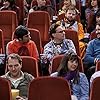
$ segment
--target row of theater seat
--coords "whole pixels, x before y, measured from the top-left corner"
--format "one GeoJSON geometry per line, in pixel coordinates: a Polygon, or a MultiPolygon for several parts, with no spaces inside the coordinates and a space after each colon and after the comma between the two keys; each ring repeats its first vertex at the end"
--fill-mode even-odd
{"type": "MultiPolygon", "coordinates": [[[[31,74],[35,77],[37,77],[42,76],[39,70],[43,68],[39,68],[41,67],[39,66],[37,60],[35,58],[27,56],[22,56],[22,66],[23,64],[22,70],[23,72],[27,72],[31,74]]],[[[59,56],[55,56],[52,60],[52,64],[51,66],[52,70],[51,68],[51,73],[55,72],[59,66],[62,58],[64,55],[57,55],[59,56]]],[[[79,64],[80,62],[79,67],[79,71],[84,73],[84,70],[82,60],[79,56],[79,64]]],[[[100,61],[98,61],[98,63],[96,65],[96,70],[94,71],[99,71],[100,69],[100,61]]],[[[4,72],[7,72],[7,68],[6,71],[4,72]]]]}
{"type": "MultiPolygon", "coordinates": [[[[29,94],[28,96],[28,100],[71,100],[71,93],[70,88],[68,82],[61,78],[47,77],[40,77],[42,78],[37,78],[33,80],[30,84],[28,94],[29,94]]],[[[11,93],[11,88],[8,80],[4,79],[0,77],[0,96],[1,100],[12,100],[11,93]]]]}
{"type": "MultiPolygon", "coordinates": [[[[29,87],[28,96],[28,100],[71,100],[71,89],[67,81],[61,78],[55,77],[38,77],[40,78],[36,78],[30,83],[29,87]]],[[[11,93],[11,89],[9,81],[0,77],[0,96],[1,100],[12,100],[11,93]]],[[[93,80],[90,91],[90,96],[89,100],[99,100],[100,96],[99,92],[100,90],[100,85],[99,87],[100,81],[100,77],[97,77],[97,78],[93,80]]]]}
{"type": "MultiPolygon", "coordinates": [[[[31,33],[32,40],[36,43],[38,51],[39,51],[39,54],[42,53],[43,42],[46,42],[46,44],[49,40],[49,35],[48,33],[50,25],[50,19],[48,13],[43,11],[36,11],[34,12],[33,12],[28,15],[27,26],[29,29],[29,30],[31,33]]],[[[4,44],[5,44],[9,41],[15,38],[16,38],[14,34],[15,29],[17,26],[18,25],[17,20],[16,13],[13,11],[0,11],[0,20],[1,18],[0,25],[0,29],[3,29],[1,30],[0,31],[0,53],[4,53],[4,44]]],[[[76,49],[78,56],[80,56],[79,43],[78,39],[77,32],[71,30],[67,30],[66,29],[65,34],[66,32],[65,37],[72,40],[76,48],[76,49]]]]}
{"type": "MultiPolygon", "coordinates": [[[[30,13],[28,16],[27,25],[25,25],[29,28],[38,29],[39,31],[38,33],[37,31],[36,34],[39,34],[39,32],[40,32],[40,36],[42,38],[40,38],[43,43],[49,40],[49,36],[48,34],[50,25],[50,21],[49,14],[47,12],[43,11],[35,11],[37,12],[30,13]]],[[[0,28],[3,32],[4,40],[4,44],[6,45],[10,40],[11,42],[12,38],[13,33],[18,25],[17,17],[15,12],[13,11],[0,11],[0,20],[1,18],[0,24],[0,28]]],[[[39,51],[40,53],[40,50],[39,51]]]]}
{"type": "MultiPolygon", "coordinates": [[[[34,36],[33,34],[30,36],[32,36],[32,40],[36,41],[35,40],[37,39],[33,38],[36,37],[40,40],[40,43],[38,43],[37,47],[39,51],[39,53],[42,53],[42,50],[41,45],[42,47],[50,40],[49,36],[48,32],[49,34],[50,21],[50,17],[48,13],[44,11],[37,11],[30,13],[28,16],[28,17],[26,25],[29,28],[33,28],[33,30],[34,31],[35,31],[34,29],[37,29],[39,32],[36,31],[36,33],[31,31],[32,32],[30,33],[34,33],[34,36]],[[37,35],[38,34],[40,34],[40,36],[37,35]]],[[[0,11],[0,20],[1,18],[0,24],[0,28],[3,32],[4,42],[5,45],[10,41],[12,40],[13,33],[18,25],[17,17],[15,12],[13,11],[0,11]]],[[[72,40],[73,40],[74,43],[76,48],[77,53],[80,57],[79,45],[79,42],[77,38],[77,34],[76,36],[77,33],[74,31],[68,30],[64,31],[66,32],[66,38],[68,38],[72,40]],[[69,33],[71,33],[71,37],[70,35],[69,33]]],[[[37,45],[37,41],[35,42],[37,45]]],[[[91,39],[94,35],[93,36],[91,35],[92,36],[91,39]]]]}
{"type": "MultiPolygon", "coordinates": [[[[37,12],[30,13],[28,16],[27,25],[25,25],[29,28],[31,28],[38,29],[40,31],[41,35],[42,42],[43,41],[48,40],[48,33],[50,25],[50,18],[48,13],[43,11],[35,11],[37,12]]],[[[10,39],[11,41],[11,38],[12,34],[18,25],[17,17],[15,12],[13,11],[0,11],[0,20],[1,18],[0,25],[0,29],[2,29],[4,33],[2,34],[4,34],[4,38],[6,41],[7,43],[10,39]]]]}

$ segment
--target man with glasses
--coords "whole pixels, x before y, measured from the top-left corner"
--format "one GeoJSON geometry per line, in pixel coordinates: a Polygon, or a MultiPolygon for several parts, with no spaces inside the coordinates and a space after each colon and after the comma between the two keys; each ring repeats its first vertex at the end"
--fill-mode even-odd
{"type": "Polygon", "coordinates": [[[16,97],[16,100],[27,100],[28,93],[28,89],[29,83],[35,78],[33,76],[25,72],[23,72],[21,71],[22,65],[22,61],[21,57],[17,54],[13,53],[13,54],[8,55],[7,60],[7,66],[8,72],[4,75],[1,77],[8,79],[10,81],[11,89],[18,89],[19,91],[19,96],[16,97]]]}
{"type": "Polygon", "coordinates": [[[14,35],[17,37],[15,39],[11,41],[7,44],[7,49],[6,47],[7,54],[16,53],[20,55],[21,56],[30,56],[36,58],[37,60],[39,56],[38,55],[38,51],[35,43],[33,43],[35,42],[29,39],[31,39],[30,34],[30,33],[26,27],[21,25],[17,27],[14,33],[14,35]]]}
{"type": "Polygon", "coordinates": [[[51,41],[44,46],[44,52],[43,52],[46,56],[47,54],[47,60],[48,58],[50,62],[54,56],[64,54],[68,52],[68,51],[72,51],[73,50],[76,54],[76,50],[74,45],[72,41],[73,40],[67,39],[65,39],[65,33],[62,27],[58,24],[55,23],[51,25],[50,30],[51,41]]]}
{"type": "Polygon", "coordinates": [[[44,75],[47,75],[52,72],[51,71],[52,68],[51,68],[48,66],[53,63],[52,62],[53,57],[59,55],[64,54],[70,51],[72,51],[76,53],[76,50],[74,45],[72,41],[73,40],[67,39],[65,39],[65,33],[61,25],[60,25],[56,23],[55,23],[51,25],[49,33],[51,38],[51,41],[44,46],[44,49],[43,54],[39,55],[41,56],[41,68],[44,68],[42,70],[44,75]]]}

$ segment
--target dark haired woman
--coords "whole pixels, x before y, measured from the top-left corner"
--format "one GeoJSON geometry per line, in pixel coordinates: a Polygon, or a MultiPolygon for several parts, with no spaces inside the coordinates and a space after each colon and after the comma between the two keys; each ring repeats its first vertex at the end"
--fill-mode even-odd
{"type": "Polygon", "coordinates": [[[57,72],[51,74],[50,76],[56,77],[59,76],[57,77],[62,77],[69,82],[72,90],[72,95],[76,96],[77,98],[77,100],[88,100],[89,98],[88,99],[89,95],[89,84],[87,79],[84,73],[79,72],[79,60],[78,56],[74,53],[73,53],[69,52],[71,53],[65,55],[61,62],[60,66],[58,67],[57,72]]]}
{"type": "Polygon", "coordinates": [[[95,19],[96,15],[95,15],[98,10],[100,7],[100,0],[90,0],[89,3],[89,7],[85,10],[85,14],[87,23],[87,32],[91,33],[95,28],[96,24],[96,17],[95,19]]]}

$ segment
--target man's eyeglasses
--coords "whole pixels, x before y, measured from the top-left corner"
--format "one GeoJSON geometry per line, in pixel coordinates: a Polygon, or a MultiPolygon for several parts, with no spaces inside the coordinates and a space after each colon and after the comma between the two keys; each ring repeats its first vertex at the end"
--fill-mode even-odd
{"type": "Polygon", "coordinates": [[[57,33],[65,33],[65,31],[63,30],[61,31],[56,32],[58,31],[55,32],[57,33]]]}

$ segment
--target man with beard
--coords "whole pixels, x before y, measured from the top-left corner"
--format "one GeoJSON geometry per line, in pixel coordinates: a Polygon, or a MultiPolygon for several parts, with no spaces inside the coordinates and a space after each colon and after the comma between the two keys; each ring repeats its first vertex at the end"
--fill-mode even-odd
{"type": "Polygon", "coordinates": [[[70,6],[70,8],[69,6],[65,13],[65,20],[61,21],[61,24],[64,29],[70,29],[77,32],[78,34],[79,43],[81,54],[81,58],[84,54],[85,46],[83,42],[81,41],[84,37],[84,32],[82,24],[76,21],[76,17],[78,13],[76,8],[74,6],[70,6]]]}
{"type": "Polygon", "coordinates": [[[86,50],[86,54],[84,59],[84,63],[87,64],[87,75],[89,79],[91,76],[95,71],[95,66],[98,60],[100,60],[100,23],[97,23],[96,26],[96,30],[97,38],[94,39],[90,41],[88,45],[86,50]]]}

